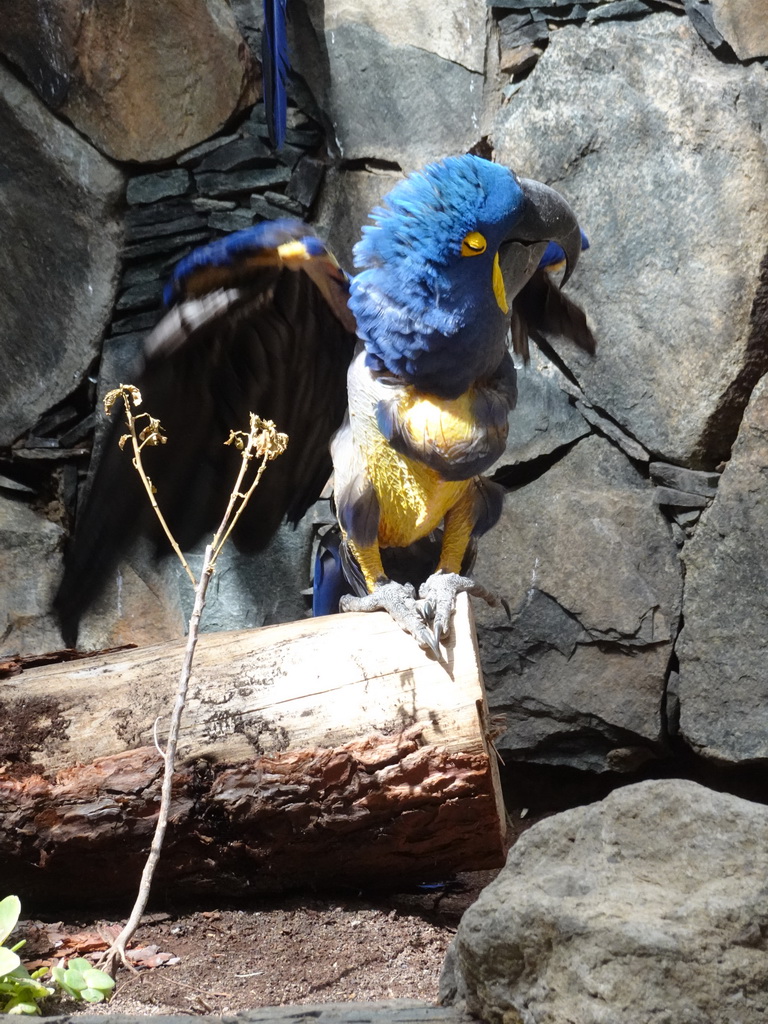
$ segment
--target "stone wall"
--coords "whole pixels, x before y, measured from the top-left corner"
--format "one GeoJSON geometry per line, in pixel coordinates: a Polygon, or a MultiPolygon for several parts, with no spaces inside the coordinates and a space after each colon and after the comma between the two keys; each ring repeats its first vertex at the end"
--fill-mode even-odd
{"type": "MultiPolygon", "coordinates": [[[[266,217],[291,213],[317,222],[346,266],[366,213],[404,172],[449,153],[472,149],[555,186],[571,201],[592,243],[568,287],[588,312],[600,345],[594,360],[564,348],[537,353],[520,375],[520,399],[497,478],[509,489],[502,524],[482,542],[475,576],[507,598],[512,615],[477,608],[479,636],[491,703],[506,723],[496,743],[506,761],[630,774],[647,761],[691,751],[719,765],[768,759],[766,600],[766,401],[761,377],[768,366],[768,162],[766,158],[768,18],[733,0],[605,0],[601,2],[452,0],[448,3],[310,0],[292,5],[294,77],[287,144],[279,155],[269,147],[259,95],[259,0],[177,0],[177,17],[159,27],[149,7],[126,0],[103,6],[67,1],[52,14],[43,2],[23,5],[0,26],[0,123],[7,143],[0,158],[0,224],[5,287],[0,295],[0,346],[7,371],[0,383],[0,654],[32,654],[62,644],[48,611],[97,422],[96,395],[129,376],[143,336],[158,317],[162,281],[175,261],[195,244],[266,217]]],[[[313,522],[328,515],[320,506],[295,533],[284,529],[263,557],[246,562],[232,552],[217,576],[207,628],[240,628],[304,615],[313,522]]],[[[84,646],[163,639],[181,631],[192,598],[172,559],[157,568],[139,548],[83,624],[84,646]]]]}

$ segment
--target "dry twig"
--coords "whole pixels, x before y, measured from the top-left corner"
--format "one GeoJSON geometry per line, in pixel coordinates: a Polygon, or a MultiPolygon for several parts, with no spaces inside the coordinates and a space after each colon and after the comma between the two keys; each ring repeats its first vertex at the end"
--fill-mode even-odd
{"type": "Polygon", "coordinates": [[[120,448],[130,439],[133,450],[133,464],[140,476],[156,514],[173,548],[195,587],[195,602],[189,625],[188,637],[165,752],[159,750],[165,761],[158,818],[150,850],[143,871],[136,900],[125,926],[102,957],[106,970],[114,977],[120,963],[134,970],[126,958],[126,948],[138,928],[148,900],[152,879],[159,860],[169,817],[176,752],[200,621],[205,604],[207,588],[219,554],[260,480],[268,461],[283,453],[287,444],[288,436],[277,432],[274,424],[251,413],[248,432],[231,432],[225,444],[234,444],[241,452],[241,466],[221,522],[210,544],[206,546],[199,581],[195,579],[155,500],[156,489],[144,470],[141,458],[142,449],[147,445],[165,444],[166,440],[160,422],[146,413],[135,414],[132,408],[141,404],[141,394],[135,386],[121,384],[119,388],[108,393],[104,401],[105,411],[109,414],[116,400],[122,396],[130,432],[120,438],[120,448]],[[244,490],[244,484],[253,460],[259,460],[251,484],[244,490]],[[148,419],[148,425],[138,432],[136,424],[139,419],[148,419]]]}

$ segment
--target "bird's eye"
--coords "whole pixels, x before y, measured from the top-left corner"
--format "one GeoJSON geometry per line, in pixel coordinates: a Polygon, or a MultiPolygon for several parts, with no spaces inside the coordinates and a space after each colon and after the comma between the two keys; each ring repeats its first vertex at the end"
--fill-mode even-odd
{"type": "Polygon", "coordinates": [[[472,231],[467,234],[462,241],[461,252],[462,256],[476,256],[482,254],[487,249],[487,242],[484,236],[480,232],[472,231]]]}

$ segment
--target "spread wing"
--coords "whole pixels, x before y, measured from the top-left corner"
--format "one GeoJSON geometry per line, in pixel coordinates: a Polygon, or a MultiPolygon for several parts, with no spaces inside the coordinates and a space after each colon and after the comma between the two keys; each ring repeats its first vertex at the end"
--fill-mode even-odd
{"type": "MultiPolygon", "coordinates": [[[[223,445],[231,430],[246,430],[250,411],[272,421],[290,437],[286,453],[271,463],[235,530],[234,541],[241,550],[254,551],[265,547],[285,516],[295,524],[319,495],[331,472],[329,440],[342,421],[346,407],[346,372],[355,344],[355,323],[346,305],[347,279],[320,240],[298,221],[266,222],[198,249],[179,264],[165,294],[171,307],[146,341],[144,370],[136,383],[143,395],[142,408],[160,420],[169,440],[163,447],[144,449],[146,471],[158,489],[157,500],[181,547],[187,549],[219,524],[239,465],[239,452],[223,445]]],[[[55,602],[67,642],[74,640],[80,616],[97,595],[110,570],[140,532],[153,537],[161,551],[165,546],[128,451],[121,451],[116,441],[126,429],[118,408],[65,562],[65,574],[55,602]]]]}

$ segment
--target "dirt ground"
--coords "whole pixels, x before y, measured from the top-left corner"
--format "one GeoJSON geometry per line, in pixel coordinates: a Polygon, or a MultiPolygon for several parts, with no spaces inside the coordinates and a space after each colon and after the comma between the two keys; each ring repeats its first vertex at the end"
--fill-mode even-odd
{"type": "MultiPolygon", "coordinates": [[[[465,873],[444,886],[393,894],[347,894],[335,898],[299,896],[238,906],[154,913],[145,918],[134,945],[140,948],[138,973],[120,970],[116,992],[108,1006],[109,1012],[152,1014],[166,1013],[221,1014],[260,1006],[396,998],[410,998],[436,1002],[442,961],[461,916],[496,872],[465,873]]],[[[116,931],[118,921],[84,919],[62,923],[21,922],[14,938],[27,937],[23,960],[44,965],[64,952],[96,961],[99,953],[88,948],[116,931]]],[[[107,1007],[58,1002],[51,1012],[83,1013],[106,1012],[107,1007]]]]}

